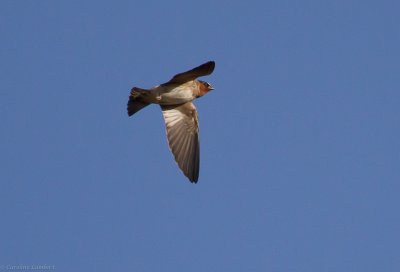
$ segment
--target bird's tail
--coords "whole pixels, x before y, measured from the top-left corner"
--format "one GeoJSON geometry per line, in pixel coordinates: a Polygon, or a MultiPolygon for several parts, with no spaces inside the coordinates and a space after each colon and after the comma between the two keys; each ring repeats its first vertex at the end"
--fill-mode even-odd
{"type": "Polygon", "coordinates": [[[132,88],[127,106],[128,115],[131,116],[135,113],[142,109],[150,104],[150,103],[144,101],[144,97],[147,94],[148,90],[141,89],[136,87],[135,87],[133,88],[132,88]]]}

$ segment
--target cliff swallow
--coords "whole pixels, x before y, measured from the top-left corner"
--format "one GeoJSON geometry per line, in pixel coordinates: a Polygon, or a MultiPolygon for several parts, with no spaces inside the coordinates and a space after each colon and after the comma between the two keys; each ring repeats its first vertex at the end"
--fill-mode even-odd
{"type": "Polygon", "coordinates": [[[193,183],[197,183],[199,175],[199,164],[200,158],[198,117],[196,109],[192,101],[206,94],[214,88],[209,83],[199,80],[195,80],[199,77],[209,75],[213,72],[215,65],[215,61],[209,61],[191,70],[175,75],[172,79],[167,82],[149,89],[144,89],[132,87],[127,106],[128,115],[130,116],[147,106],[151,104],[159,104],[162,111],[166,126],[166,132],[170,149],[172,152],[178,165],[186,177],[193,183]]]}

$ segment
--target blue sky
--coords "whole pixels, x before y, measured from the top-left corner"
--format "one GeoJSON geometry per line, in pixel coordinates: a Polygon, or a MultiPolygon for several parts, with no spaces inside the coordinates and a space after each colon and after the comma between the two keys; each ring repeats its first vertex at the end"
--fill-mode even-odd
{"type": "Polygon", "coordinates": [[[34,1],[0,1],[0,79],[1,85],[0,114],[0,183],[0,268],[15,265],[52,265],[59,271],[400,271],[399,243],[400,117],[399,71],[400,25],[398,1],[199,1],[34,1]],[[126,113],[126,104],[131,86],[146,88],[165,82],[173,75],[209,60],[217,61],[215,72],[206,78],[216,89],[196,102],[200,118],[201,160],[199,184],[193,185],[179,171],[167,146],[164,124],[159,106],[148,107],[129,119],[126,113]]]}

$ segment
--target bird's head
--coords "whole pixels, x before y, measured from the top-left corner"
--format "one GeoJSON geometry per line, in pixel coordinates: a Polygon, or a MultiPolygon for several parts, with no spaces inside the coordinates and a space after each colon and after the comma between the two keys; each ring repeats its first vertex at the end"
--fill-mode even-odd
{"type": "Polygon", "coordinates": [[[204,87],[205,90],[206,88],[206,92],[213,90],[215,89],[207,82],[199,80],[199,81],[204,87]]]}

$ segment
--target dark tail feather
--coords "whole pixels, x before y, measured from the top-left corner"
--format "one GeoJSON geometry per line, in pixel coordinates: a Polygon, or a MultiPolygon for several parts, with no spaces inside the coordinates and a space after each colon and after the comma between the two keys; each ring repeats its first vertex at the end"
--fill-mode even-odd
{"type": "Polygon", "coordinates": [[[145,95],[146,90],[140,89],[135,87],[133,88],[132,88],[131,92],[127,106],[128,115],[131,116],[135,113],[142,109],[150,104],[150,103],[145,102],[143,99],[143,95],[145,95]]]}

